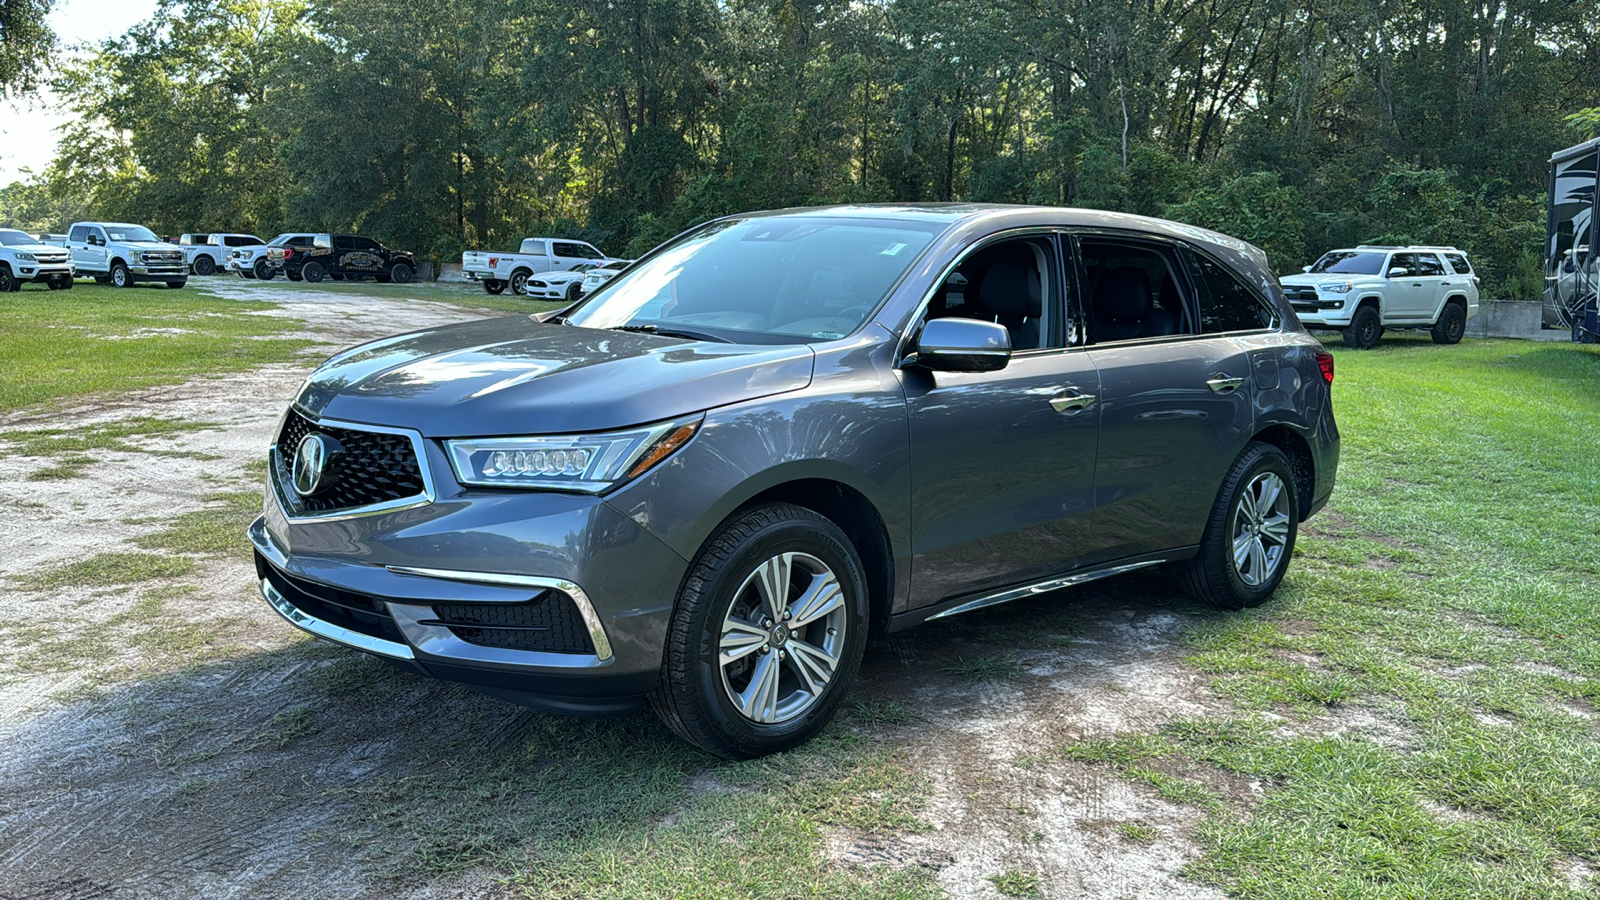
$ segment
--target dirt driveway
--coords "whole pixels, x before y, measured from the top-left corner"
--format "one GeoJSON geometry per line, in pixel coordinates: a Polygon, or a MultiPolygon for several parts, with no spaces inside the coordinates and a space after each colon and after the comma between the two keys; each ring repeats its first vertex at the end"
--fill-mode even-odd
{"type": "MultiPolygon", "coordinates": [[[[107,449],[75,477],[37,480],[50,458],[0,455],[0,834],[0,898],[114,897],[490,896],[530,889],[504,881],[628,812],[636,786],[623,770],[679,759],[647,828],[668,829],[710,794],[728,790],[739,770],[682,750],[648,717],[589,723],[549,717],[391,670],[379,661],[309,639],[283,623],[257,596],[247,553],[205,551],[207,538],[238,546],[224,513],[258,485],[270,430],[316,357],[357,341],[480,315],[440,303],[362,297],[217,279],[208,291],[278,303],[321,341],[305,362],[0,421],[0,434],[43,428],[91,429],[137,416],[201,426],[148,437],[136,451],[107,449]],[[183,567],[161,564],[173,516],[200,515],[183,567]],[[583,770],[562,748],[613,747],[604,767],[583,770]]],[[[1189,835],[1200,814],[1103,772],[1050,754],[1064,742],[1204,713],[1211,702],[1200,676],[1182,663],[1177,633],[1193,620],[1155,578],[1051,597],[914,630],[870,648],[856,702],[834,731],[867,738],[917,777],[916,827],[881,831],[827,819],[813,854],[821,867],[864,879],[911,870],[956,897],[999,897],[1002,887],[1046,897],[1158,898],[1215,896],[1178,874],[1196,851],[1189,835]],[[1031,873],[1036,882],[995,880],[1006,872],[1031,873]]],[[[1244,796],[1259,786],[1229,785],[1244,796]]]]}

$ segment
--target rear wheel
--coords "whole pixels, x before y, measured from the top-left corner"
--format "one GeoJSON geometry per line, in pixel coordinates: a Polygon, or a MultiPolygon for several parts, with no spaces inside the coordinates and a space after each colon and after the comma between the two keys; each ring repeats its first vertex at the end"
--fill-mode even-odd
{"type": "Polygon", "coordinates": [[[699,553],[681,589],[669,629],[661,682],[649,699],[653,709],[675,733],[709,752],[730,759],[748,759],[786,749],[810,739],[831,720],[852,682],[864,649],[868,619],[867,591],[860,558],[844,533],[828,519],[799,506],[777,503],[750,508],[726,522],[699,553]]]}
{"type": "Polygon", "coordinates": [[[1466,324],[1466,316],[1464,306],[1457,301],[1452,300],[1447,302],[1430,331],[1432,339],[1436,344],[1450,345],[1459,343],[1463,336],[1466,324]]]}
{"type": "Polygon", "coordinates": [[[21,287],[20,283],[14,275],[8,265],[0,263],[0,294],[19,291],[21,287]]]}
{"type": "Polygon", "coordinates": [[[285,274],[286,278],[291,281],[297,282],[302,280],[302,276],[294,271],[285,269],[285,274]]]}
{"type": "Polygon", "coordinates": [[[321,282],[324,278],[326,273],[321,264],[314,262],[307,262],[302,267],[300,273],[302,279],[306,282],[315,284],[321,282]]]}
{"type": "Polygon", "coordinates": [[[531,273],[525,270],[516,270],[511,276],[509,282],[510,292],[514,295],[522,295],[531,273]]]}
{"type": "Polygon", "coordinates": [[[483,285],[487,293],[494,295],[501,294],[506,288],[506,282],[492,279],[483,281],[483,285]]]}
{"type": "Polygon", "coordinates": [[[194,260],[193,269],[194,274],[202,276],[208,276],[214,274],[217,269],[215,262],[210,256],[204,255],[200,255],[194,260]]]}
{"type": "Polygon", "coordinates": [[[1376,307],[1371,305],[1364,305],[1358,309],[1352,318],[1350,324],[1343,332],[1343,343],[1357,349],[1370,349],[1378,343],[1384,331],[1379,313],[1376,307]]]}
{"type": "Polygon", "coordinates": [[[1236,610],[1265,603],[1282,580],[1294,548],[1299,518],[1298,491],[1291,463],[1282,450],[1267,443],[1251,442],[1230,468],[1205,526],[1199,551],[1182,572],[1182,582],[1187,592],[1196,599],[1218,608],[1236,610]]]}

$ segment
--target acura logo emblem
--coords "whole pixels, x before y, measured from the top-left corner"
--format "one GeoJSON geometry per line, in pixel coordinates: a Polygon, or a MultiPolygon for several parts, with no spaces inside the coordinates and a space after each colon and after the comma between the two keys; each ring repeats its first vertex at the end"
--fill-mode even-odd
{"type": "Polygon", "coordinates": [[[295,491],[302,497],[312,496],[333,482],[332,461],[343,449],[337,441],[326,435],[313,433],[304,436],[297,447],[292,470],[292,480],[295,491]]]}

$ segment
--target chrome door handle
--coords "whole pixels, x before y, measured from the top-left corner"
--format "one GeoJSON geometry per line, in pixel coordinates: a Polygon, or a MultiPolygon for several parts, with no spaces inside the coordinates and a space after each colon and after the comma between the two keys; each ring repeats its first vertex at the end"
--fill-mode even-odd
{"type": "Polygon", "coordinates": [[[1207,386],[1213,391],[1219,393],[1227,393],[1235,390],[1243,384],[1245,379],[1242,377],[1233,377],[1219,376],[1211,379],[1206,382],[1207,386]]]}
{"type": "Polygon", "coordinates": [[[1071,415],[1078,413],[1091,406],[1097,400],[1095,395],[1079,393],[1064,393],[1050,399],[1049,404],[1056,412],[1071,415]]]}

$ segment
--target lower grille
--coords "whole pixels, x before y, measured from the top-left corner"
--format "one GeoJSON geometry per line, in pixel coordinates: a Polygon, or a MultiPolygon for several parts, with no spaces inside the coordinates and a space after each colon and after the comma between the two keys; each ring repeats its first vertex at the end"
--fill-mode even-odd
{"type": "Polygon", "coordinates": [[[1317,289],[1309,287],[1285,287],[1286,298],[1293,304],[1315,304],[1318,298],[1317,289]]]}
{"type": "Polygon", "coordinates": [[[462,641],[480,646],[513,650],[584,654],[594,654],[595,650],[586,626],[571,600],[557,591],[546,591],[528,603],[487,605],[465,604],[437,604],[433,606],[437,620],[427,623],[443,625],[462,641]]]}
{"type": "Polygon", "coordinates": [[[343,590],[287,575],[272,565],[259,552],[254,555],[258,576],[269,581],[289,603],[314,618],[366,635],[402,644],[407,643],[383,601],[373,596],[343,590]]]}

